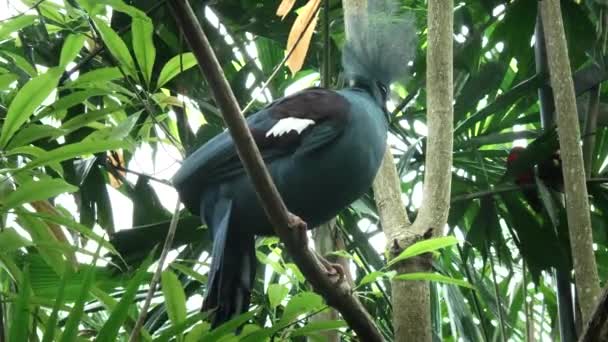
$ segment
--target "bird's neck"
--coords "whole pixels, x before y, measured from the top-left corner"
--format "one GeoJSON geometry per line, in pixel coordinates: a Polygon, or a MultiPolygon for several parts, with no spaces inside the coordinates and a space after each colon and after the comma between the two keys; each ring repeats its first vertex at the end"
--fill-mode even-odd
{"type": "Polygon", "coordinates": [[[354,77],[349,79],[348,83],[350,88],[359,89],[364,91],[370,95],[378,104],[379,106],[383,106],[382,100],[379,95],[379,91],[377,88],[378,86],[371,80],[359,77],[354,77]]]}

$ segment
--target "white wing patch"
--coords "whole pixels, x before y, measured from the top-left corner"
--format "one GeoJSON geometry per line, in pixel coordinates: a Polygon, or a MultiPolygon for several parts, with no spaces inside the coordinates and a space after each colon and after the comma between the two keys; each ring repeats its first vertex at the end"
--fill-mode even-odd
{"type": "Polygon", "coordinates": [[[315,120],[290,117],[288,117],[279,120],[266,134],[266,137],[270,137],[272,136],[279,137],[291,131],[295,131],[300,134],[308,127],[315,124],[315,120]]]}

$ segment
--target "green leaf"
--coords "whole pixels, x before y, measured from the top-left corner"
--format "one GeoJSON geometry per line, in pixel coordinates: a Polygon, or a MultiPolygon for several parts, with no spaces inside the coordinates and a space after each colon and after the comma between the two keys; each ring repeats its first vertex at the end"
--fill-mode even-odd
{"type": "Polygon", "coordinates": [[[12,228],[6,228],[0,231],[0,253],[10,253],[20,248],[31,246],[32,244],[31,242],[24,238],[12,228]]]}
{"type": "Polygon", "coordinates": [[[299,336],[305,336],[310,334],[343,328],[348,326],[345,321],[341,320],[330,320],[328,321],[316,321],[310,322],[303,327],[296,329],[292,332],[290,336],[294,337],[299,336]]]}
{"type": "Polygon", "coordinates": [[[153,26],[151,20],[147,18],[143,19],[138,17],[134,17],[132,25],[133,47],[134,53],[141,71],[142,71],[146,85],[150,85],[150,81],[153,69],[156,53],[153,41],[153,26]]]}
{"type": "Polygon", "coordinates": [[[122,78],[123,76],[118,67],[104,67],[102,68],[96,69],[83,74],[73,81],[69,82],[66,86],[71,88],[82,87],[85,85],[93,83],[103,83],[122,78]]]}
{"type": "Polygon", "coordinates": [[[6,73],[1,75],[0,76],[0,90],[6,91],[11,84],[19,79],[18,75],[17,75],[13,73],[6,73]]]}
{"type": "Polygon", "coordinates": [[[177,325],[173,325],[167,329],[163,331],[162,335],[155,339],[155,342],[166,342],[173,341],[177,337],[176,341],[182,341],[181,337],[184,331],[208,317],[203,315],[202,317],[200,313],[195,313],[197,314],[192,315],[177,325]]]}
{"type": "Polygon", "coordinates": [[[34,67],[29,61],[20,55],[6,51],[2,51],[11,58],[13,63],[18,67],[28,74],[28,75],[32,77],[36,77],[38,74],[37,70],[34,67]]]}
{"type": "Polygon", "coordinates": [[[100,33],[101,37],[111,54],[118,60],[119,64],[126,68],[126,69],[131,76],[135,77],[136,75],[134,62],[125,43],[116,32],[101,19],[93,18],[93,20],[100,33]]]}
{"type": "MultiPolygon", "coordinates": [[[[51,105],[46,108],[45,114],[62,111],[70,108],[76,105],[81,104],[86,100],[91,97],[105,95],[109,93],[109,90],[97,89],[86,89],[88,90],[76,91],[69,94],[61,97],[51,105]]],[[[82,115],[78,115],[74,118],[77,118],[82,115]]]]}
{"type": "Polygon", "coordinates": [[[83,236],[100,244],[110,252],[116,255],[120,255],[118,252],[110,242],[106,240],[101,236],[96,234],[92,229],[77,222],[70,217],[40,213],[28,212],[26,213],[20,213],[20,215],[27,215],[38,218],[51,223],[64,226],[66,229],[71,230],[83,236]]]}
{"type": "Polygon", "coordinates": [[[233,332],[240,326],[247,321],[252,318],[258,313],[259,309],[255,309],[244,313],[235,317],[203,335],[198,341],[201,342],[212,342],[219,341],[221,337],[233,332]]]}
{"type": "Polygon", "coordinates": [[[81,34],[69,34],[66,38],[61,51],[59,66],[66,68],[67,64],[74,60],[78,55],[84,44],[85,36],[81,34]]]}
{"type": "Polygon", "coordinates": [[[305,313],[321,308],[323,305],[323,299],[317,294],[313,292],[300,292],[291,298],[286,307],[282,317],[279,324],[286,324],[290,322],[298,316],[305,313]]]}
{"type": "Polygon", "coordinates": [[[476,288],[466,281],[453,278],[442,275],[441,274],[420,272],[421,273],[413,273],[401,274],[397,275],[392,279],[401,280],[415,280],[430,281],[459,286],[464,287],[471,289],[475,289],[476,288]]]}
{"type": "Polygon", "coordinates": [[[200,322],[191,329],[188,333],[185,338],[185,342],[199,342],[204,333],[208,332],[210,329],[210,324],[206,322],[200,322]]]}
{"type": "Polygon", "coordinates": [[[63,333],[61,337],[61,342],[69,342],[77,340],[78,330],[84,311],[84,306],[90,294],[90,289],[94,283],[96,267],[94,267],[97,261],[101,247],[99,244],[90,267],[86,272],[83,279],[78,297],[74,304],[74,305],[68,316],[63,333]]]}
{"type": "Polygon", "coordinates": [[[390,277],[394,276],[395,272],[393,271],[386,272],[380,271],[374,271],[364,276],[360,281],[358,286],[362,286],[375,281],[379,278],[386,277],[390,277]]]}
{"type": "Polygon", "coordinates": [[[190,267],[187,266],[176,262],[172,262],[170,267],[194,279],[202,284],[206,284],[207,282],[207,277],[202,275],[198,272],[197,272],[190,267]]]}
{"type": "Polygon", "coordinates": [[[19,186],[15,191],[11,193],[3,199],[0,199],[0,203],[4,206],[3,210],[7,210],[18,206],[27,203],[40,200],[45,200],[63,193],[70,192],[74,192],[78,190],[78,188],[60,179],[45,179],[38,181],[30,181],[19,186]]]}
{"type": "Polygon", "coordinates": [[[52,312],[47,323],[42,342],[51,342],[55,340],[55,331],[57,324],[59,312],[65,300],[65,290],[68,278],[71,277],[73,271],[72,266],[67,263],[64,263],[65,267],[65,270],[62,276],[59,284],[58,293],[54,303],[52,312]]]}
{"type": "Polygon", "coordinates": [[[168,315],[173,325],[177,325],[185,320],[187,315],[185,294],[181,283],[173,272],[168,269],[162,272],[161,279],[162,290],[164,297],[168,315]]]}
{"type": "Polygon", "coordinates": [[[70,132],[83,127],[93,122],[104,118],[110,114],[114,113],[121,110],[125,109],[125,106],[111,106],[106,108],[98,110],[90,111],[74,117],[64,122],[60,129],[66,132],[70,132]]]}
{"type": "Polygon", "coordinates": [[[120,329],[128,317],[131,306],[134,305],[134,300],[138,290],[143,282],[146,278],[148,266],[151,264],[151,257],[148,257],[138,269],[136,273],[129,282],[118,304],[112,309],[110,316],[104,324],[96,338],[96,342],[106,341],[110,342],[116,341],[120,329]]]}
{"type": "Polygon", "coordinates": [[[448,236],[444,237],[441,237],[425,240],[418,242],[411,246],[407,248],[396,257],[389,262],[386,266],[390,266],[400,261],[422,254],[431,252],[447,247],[452,246],[458,243],[458,240],[453,236],[448,236]]]}
{"type": "Polygon", "coordinates": [[[88,141],[96,141],[115,140],[119,140],[126,139],[131,131],[135,126],[139,118],[141,111],[131,115],[125,120],[121,121],[117,126],[109,127],[96,131],[92,133],[83,140],[83,142],[88,141]]]}
{"type": "Polygon", "coordinates": [[[274,309],[275,308],[277,307],[289,292],[289,288],[288,288],[284,285],[273,283],[274,284],[270,284],[267,291],[270,304],[270,307],[274,309]]]}
{"type": "Polygon", "coordinates": [[[29,266],[26,265],[19,283],[18,286],[19,291],[16,303],[12,313],[12,321],[10,325],[9,337],[8,341],[28,341],[30,336],[29,335],[30,313],[29,303],[31,295],[29,266]]]}
{"type": "Polygon", "coordinates": [[[29,118],[37,107],[41,105],[44,100],[48,97],[55,88],[62,72],[60,68],[52,68],[45,73],[29,80],[17,94],[11,103],[8,109],[0,137],[0,149],[5,148],[10,139],[17,131],[29,118]]]}
{"type": "Polygon", "coordinates": [[[30,25],[34,24],[37,18],[37,15],[22,15],[12,19],[4,21],[0,24],[0,40],[4,40],[6,38],[12,33],[30,25]]]}
{"type": "Polygon", "coordinates": [[[175,56],[168,61],[162,69],[159,76],[157,83],[157,89],[160,88],[176,76],[181,72],[186,70],[198,64],[197,63],[196,59],[192,53],[185,53],[175,56]]]}
{"type": "Polygon", "coordinates": [[[54,162],[58,161],[62,161],[87,154],[93,154],[101,152],[129,147],[129,144],[125,141],[119,140],[109,141],[93,141],[69,144],[50,151],[45,155],[38,158],[32,161],[19,170],[28,170],[54,162]]]}
{"type": "MultiPolygon", "coordinates": [[[[22,146],[12,149],[5,155],[9,156],[14,155],[27,155],[31,157],[30,159],[39,158],[47,152],[43,149],[33,145],[26,145],[22,146]]],[[[60,163],[56,162],[52,163],[49,163],[49,167],[51,168],[61,176],[64,174],[63,169],[60,163]]]]}
{"type": "Polygon", "coordinates": [[[61,134],[62,130],[48,125],[32,124],[28,124],[18,131],[13,137],[8,145],[7,149],[10,149],[27,145],[40,139],[47,137],[57,136],[61,134]]]}

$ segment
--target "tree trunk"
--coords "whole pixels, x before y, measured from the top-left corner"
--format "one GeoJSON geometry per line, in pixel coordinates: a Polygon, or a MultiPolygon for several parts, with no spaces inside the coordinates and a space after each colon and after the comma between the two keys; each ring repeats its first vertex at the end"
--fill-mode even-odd
{"type": "Polygon", "coordinates": [[[582,154],[580,143],[580,131],[575,96],[559,0],[543,0],[541,4],[541,13],[544,26],[551,81],[554,95],[563,172],[566,198],[566,206],[571,247],[574,265],[576,289],[579,296],[583,318],[583,322],[587,322],[593,310],[600,291],[598,274],[593,251],[593,244],[588,198],[582,154]]]}
{"type": "MultiPolygon", "coordinates": [[[[400,182],[390,150],[387,148],[383,163],[374,184],[374,193],[383,229],[387,237],[389,253],[393,256],[414,243],[433,235],[441,234],[446,223],[449,210],[450,197],[453,135],[453,2],[442,0],[428,0],[428,19],[427,82],[428,141],[426,154],[425,177],[422,206],[415,222],[410,224],[401,199],[400,182]]],[[[392,281],[392,297],[394,312],[394,329],[395,341],[432,341],[429,283],[424,281],[392,281]]],[[[427,272],[431,270],[430,256],[425,255],[409,259],[397,266],[398,273],[427,272]]]]}

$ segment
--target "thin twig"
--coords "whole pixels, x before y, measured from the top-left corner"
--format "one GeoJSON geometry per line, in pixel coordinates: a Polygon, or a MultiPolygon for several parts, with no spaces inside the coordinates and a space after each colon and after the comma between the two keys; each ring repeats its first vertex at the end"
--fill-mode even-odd
{"type": "Polygon", "coordinates": [[[19,17],[24,15],[31,10],[36,8],[41,4],[47,0],[40,0],[34,4],[26,10],[8,18],[1,20],[0,19],[0,24],[4,23],[5,22],[19,17]]]}
{"type": "Polygon", "coordinates": [[[110,163],[109,165],[117,170],[133,174],[165,185],[172,186],[174,185],[169,181],[164,179],[157,178],[153,176],[136,171],[117,165],[110,163]]]}
{"type": "Polygon", "coordinates": [[[139,333],[144,323],[153,296],[156,290],[156,286],[160,278],[164,263],[173,241],[178,221],[180,205],[181,203],[178,198],[176,205],[167,235],[161,253],[156,270],[150,283],[146,297],[139,316],[129,338],[129,342],[135,342],[139,340],[139,333]]]}

